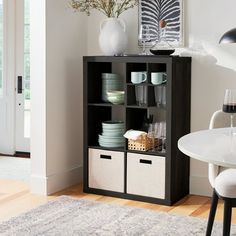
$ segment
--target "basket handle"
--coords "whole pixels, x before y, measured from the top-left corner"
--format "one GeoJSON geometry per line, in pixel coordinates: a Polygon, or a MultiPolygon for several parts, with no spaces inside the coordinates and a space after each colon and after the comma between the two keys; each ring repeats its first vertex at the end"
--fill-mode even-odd
{"type": "Polygon", "coordinates": [[[140,159],[139,162],[143,164],[150,164],[151,166],[152,162],[151,160],[140,159]]]}
{"type": "Polygon", "coordinates": [[[111,160],[112,159],[111,156],[107,155],[100,155],[100,158],[103,159],[110,159],[111,160]]]}

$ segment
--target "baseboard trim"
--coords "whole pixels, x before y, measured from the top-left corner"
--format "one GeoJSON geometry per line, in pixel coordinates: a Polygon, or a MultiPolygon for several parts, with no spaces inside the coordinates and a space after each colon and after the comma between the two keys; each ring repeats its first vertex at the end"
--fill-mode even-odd
{"type": "Polygon", "coordinates": [[[22,158],[30,158],[30,153],[28,152],[15,152],[15,154],[12,154],[14,155],[0,153],[0,156],[17,157],[22,158]]]}
{"type": "Polygon", "coordinates": [[[31,175],[30,184],[31,193],[36,194],[48,195],[47,194],[47,184],[48,180],[47,177],[36,175],[31,175]]]}
{"type": "Polygon", "coordinates": [[[31,192],[34,193],[38,194],[49,195],[56,192],[64,189],[68,187],[82,182],[83,178],[83,168],[82,166],[78,166],[69,170],[62,172],[49,175],[47,177],[34,175],[31,175],[31,192]]]}
{"type": "Polygon", "coordinates": [[[47,176],[48,180],[47,193],[48,195],[64,189],[68,187],[82,182],[83,180],[83,166],[78,166],[66,171],[61,173],[57,173],[47,176]]]}
{"type": "Polygon", "coordinates": [[[190,194],[205,196],[211,196],[212,194],[212,188],[208,180],[208,177],[196,176],[190,176],[190,194]]]}
{"type": "MultiPolygon", "coordinates": [[[[31,192],[34,193],[38,194],[49,195],[56,192],[64,189],[68,187],[82,182],[83,178],[83,166],[77,166],[67,171],[50,175],[46,177],[43,176],[31,175],[31,192]]],[[[194,176],[190,176],[190,194],[206,196],[211,196],[212,194],[212,189],[209,183],[208,178],[209,177],[194,176]]]]}
{"type": "Polygon", "coordinates": [[[16,157],[25,158],[30,158],[30,152],[22,152],[16,151],[14,156],[16,157]]]}

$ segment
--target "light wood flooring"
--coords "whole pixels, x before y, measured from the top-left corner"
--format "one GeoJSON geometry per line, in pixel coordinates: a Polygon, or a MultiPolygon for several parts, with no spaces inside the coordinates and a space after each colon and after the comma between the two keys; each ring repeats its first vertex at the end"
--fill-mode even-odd
{"type": "MultiPolygon", "coordinates": [[[[187,215],[196,217],[207,218],[208,216],[210,205],[210,198],[206,197],[198,196],[194,195],[190,195],[186,197],[177,203],[173,206],[166,206],[135,201],[103,196],[99,195],[89,194],[83,193],[82,189],[82,185],[73,186],[65,190],[52,195],[53,196],[44,196],[32,194],[30,193],[28,185],[22,182],[10,180],[0,180],[0,221],[5,220],[43,204],[56,197],[62,195],[67,195],[72,197],[79,198],[92,199],[98,201],[108,202],[121,205],[126,205],[155,210],[169,212],[182,215],[187,215]]],[[[223,205],[221,201],[218,207],[216,216],[216,220],[222,221],[223,215],[223,205]]],[[[236,224],[236,211],[234,208],[232,219],[232,223],[236,224]]]]}

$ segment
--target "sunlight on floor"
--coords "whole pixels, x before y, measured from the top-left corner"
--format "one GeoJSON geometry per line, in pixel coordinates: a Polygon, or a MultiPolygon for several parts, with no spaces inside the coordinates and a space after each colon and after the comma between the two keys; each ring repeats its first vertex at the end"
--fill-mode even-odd
{"type": "Polygon", "coordinates": [[[24,158],[8,157],[0,156],[0,179],[16,180],[26,182],[24,183],[29,183],[30,179],[30,166],[31,162],[29,158],[24,158]]]}

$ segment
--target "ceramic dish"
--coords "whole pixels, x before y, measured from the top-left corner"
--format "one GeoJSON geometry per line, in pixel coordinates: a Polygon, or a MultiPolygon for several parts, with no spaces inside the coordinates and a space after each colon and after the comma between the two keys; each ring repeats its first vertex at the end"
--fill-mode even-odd
{"type": "Polygon", "coordinates": [[[103,130],[103,132],[108,134],[111,133],[125,133],[124,128],[124,127],[119,128],[121,127],[117,128],[103,128],[102,132],[103,130]]]}
{"type": "Polygon", "coordinates": [[[110,73],[102,73],[102,78],[105,79],[115,79],[119,78],[119,75],[118,74],[110,73]]]}
{"type": "Polygon", "coordinates": [[[158,49],[160,50],[150,49],[150,52],[155,55],[170,55],[175,52],[175,49],[169,49],[163,50],[165,49],[162,50],[158,49]]]}
{"type": "Polygon", "coordinates": [[[99,140],[107,142],[115,142],[113,143],[118,142],[124,142],[125,138],[122,136],[116,136],[118,137],[114,136],[108,136],[110,137],[107,136],[99,135],[99,140]]]}
{"type": "Polygon", "coordinates": [[[120,132],[120,133],[124,132],[124,127],[112,128],[108,128],[104,127],[103,130],[103,132],[108,132],[106,133],[112,132],[116,132],[116,133],[120,132]]]}
{"type": "Polygon", "coordinates": [[[126,132],[104,132],[103,131],[102,136],[107,138],[109,137],[113,138],[111,137],[119,137],[124,136],[122,135],[126,132]]]}
{"type": "Polygon", "coordinates": [[[124,91],[109,91],[108,90],[107,95],[112,96],[116,96],[114,95],[119,96],[123,96],[124,95],[124,91]]]}
{"type": "Polygon", "coordinates": [[[118,99],[115,97],[108,97],[107,100],[111,103],[115,105],[120,105],[124,103],[124,99],[118,99]]]}
{"type": "Polygon", "coordinates": [[[126,132],[122,129],[122,130],[115,129],[117,130],[110,130],[112,131],[107,130],[103,130],[102,135],[104,136],[108,136],[112,137],[113,136],[117,137],[120,136],[120,137],[124,135],[123,134],[126,132]]]}
{"type": "Polygon", "coordinates": [[[124,133],[125,129],[124,131],[124,127],[119,127],[121,128],[103,128],[103,132],[106,133],[124,133]]]}
{"type": "Polygon", "coordinates": [[[123,132],[124,130],[124,125],[117,125],[119,124],[112,126],[109,125],[107,126],[102,125],[103,129],[103,132],[107,132],[105,131],[110,132],[123,132]]]}
{"type": "Polygon", "coordinates": [[[124,147],[125,143],[110,144],[109,143],[101,142],[99,140],[99,145],[103,147],[107,147],[109,148],[116,147],[124,147]]]}
{"type": "Polygon", "coordinates": [[[113,122],[111,119],[110,121],[106,121],[102,122],[102,126],[104,127],[108,127],[112,128],[116,127],[121,128],[119,127],[124,127],[124,122],[122,121],[117,121],[113,120],[113,122]]]}

